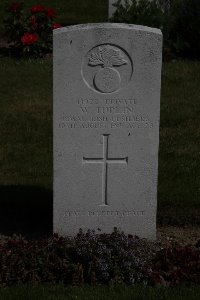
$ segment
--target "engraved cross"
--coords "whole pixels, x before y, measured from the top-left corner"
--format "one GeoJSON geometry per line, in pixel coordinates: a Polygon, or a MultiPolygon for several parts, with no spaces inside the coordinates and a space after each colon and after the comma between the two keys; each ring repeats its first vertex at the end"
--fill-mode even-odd
{"type": "Polygon", "coordinates": [[[98,164],[102,164],[102,202],[101,206],[105,206],[108,205],[107,194],[108,168],[108,164],[117,164],[115,163],[122,164],[128,164],[128,157],[120,158],[109,158],[108,155],[108,145],[109,135],[111,134],[104,134],[102,135],[103,139],[103,156],[99,158],[89,158],[83,157],[83,163],[89,163],[98,164]]]}

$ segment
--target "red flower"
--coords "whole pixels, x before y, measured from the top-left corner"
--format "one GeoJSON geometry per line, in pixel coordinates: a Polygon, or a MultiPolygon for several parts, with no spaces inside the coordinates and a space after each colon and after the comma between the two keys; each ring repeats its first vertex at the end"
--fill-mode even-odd
{"type": "Polygon", "coordinates": [[[46,8],[46,11],[45,9],[47,17],[51,19],[55,17],[56,12],[55,9],[51,8],[46,8]]]}
{"type": "Polygon", "coordinates": [[[20,11],[20,10],[22,7],[22,3],[13,2],[15,3],[11,3],[8,8],[8,10],[15,13],[19,11],[20,11]]]}
{"type": "Polygon", "coordinates": [[[62,27],[61,24],[57,23],[53,23],[52,26],[53,31],[54,29],[58,29],[58,28],[62,27]]]}
{"type": "Polygon", "coordinates": [[[26,33],[21,37],[21,41],[23,44],[23,45],[27,46],[33,44],[38,41],[39,38],[37,34],[34,33],[32,34],[28,32],[26,33]]]}
{"type": "Polygon", "coordinates": [[[45,8],[43,5],[35,5],[31,7],[31,13],[34,14],[41,12],[45,12],[46,9],[45,8]]]}
{"type": "Polygon", "coordinates": [[[32,15],[30,18],[30,23],[32,30],[36,30],[38,26],[37,19],[35,15],[32,15]]]}

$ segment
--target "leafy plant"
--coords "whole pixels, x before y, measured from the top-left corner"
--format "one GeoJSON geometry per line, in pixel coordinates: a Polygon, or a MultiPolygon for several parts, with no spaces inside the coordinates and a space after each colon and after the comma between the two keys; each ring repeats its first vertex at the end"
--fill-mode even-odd
{"type": "Polygon", "coordinates": [[[6,6],[6,11],[8,15],[4,20],[5,28],[5,33],[8,38],[8,42],[11,43],[12,48],[16,50],[17,54],[23,55],[27,56],[40,57],[49,52],[52,51],[52,30],[61,27],[60,23],[55,23],[54,20],[56,13],[55,9],[41,5],[36,5],[32,6],[29,10],[25,12],[23,3],[16,2],[10,4],[6,6]]]}
{"type": "Polygon", "coordinates": [[[194,58],[200,58],[200,0],[172,0],[169,7],[166,11],[166,22],[165,26],[166,30],[166,36],[169,45],[174,52],[179,55],[183,57],[194,58]]]}
{"type": "Polygon", "coordinates": [[[150,282],[156,284],[161,283],[167,285],[171,285],[183,283],[193,283],[200,284],[200,249],[196,249],[188,246],[186,247],[179,247],[175,246],[167,249],[164,249],[157,253],[153,262],[153,270],[150,277],[151,278],[150,282]]]}
{"type": "Polygon", "coordinates": [[[51,237],[38,240],[27,240],[20,236],[17,236],[0,238],[0,285],[6,285],[26,283],[39,283],[49,282],[54,283],[75,284],[77,285],[85,283],[94,284],[124,283],[133,284],[135,283],[172,285],[180,283],[200,283],[200,249],[196,249],[191,247],[180,247],[176,245],[159,251],[156,250],[155,243],[148,242],[144,239],[139,239],[137,236],[127,235],[115,228],[111,234],[99,233],[89,230],[86,232],[80,231],[74,238],[62,237],[55,234],[51,237]]]}
{"type": "Polygon", "coordinates": [[[115,228],[111,234],[97,234],[93,231],[89,231],[84,234],[81,230],[75,239],[75,246],[73,256],[76,261],[83,266],[83,276],[87,282],[91,282],[96,281],[102,283],[114,282],[117,283],[123,282],[130,283],[146,281],[146,270],[151,254],[147,243],[136,236],[126,235],[115,228]]]}
{"type": "Polygon", "coordinates": [[[118,0],[114,5],[116,8],[114,15],[111,19],[111,21],[115,22],[136,24],[149,26],[152,27],[162,28],[162,26],[163,12],[158,0],[151,0],[153,1],[145,0],[118,0]]]}
{"type": "Polygon", "coordinates": [[[145,0],[118,0],[114,5],[116,10],[110,21],[143,25],[160,28],[162,30],[164,39],[164,56],[165,58],[177,56],[177,55],[182,57],[200,59],[200,0],[151,0],[153,1],[145,0]]]}
{"type": "Polygon", "coordinates": [[[9,284],[39,282],[51,282],[55,283],[62,282],[66,284],[97,283],[107,283],[111,282],[115,283],[122,282],[132,283],[137,282],[146,281],[146,275],[147,263],[151,256],[147,242],[131,235],[127,236],[116,229],[110,234],[97,234],[93,231],[84,232],[80,230],[76,237],[72,238],[64,238],[57,235],[44,239],[32,241],[28,241],[19,236],[8,237],[0,241],[0,284],[9,284]]]}

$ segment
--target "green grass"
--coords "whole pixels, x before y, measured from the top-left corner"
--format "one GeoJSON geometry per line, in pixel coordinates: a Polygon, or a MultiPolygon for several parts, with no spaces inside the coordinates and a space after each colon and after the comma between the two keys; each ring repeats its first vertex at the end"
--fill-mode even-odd
{"type": "MultiPolygon", "coordinates": [[[[1,83],[0,96],[1,101],[0,110],[0,132],[1,136],[0,145],[0,185],[21,185],[38,186],[52,190],[52,64],[51,60],[19,61],[7,58],[0,58],[0,79],[1,83]]],[[[179,61],[163,64],[161,108],[160,143],[158,189],[158,217],[168,223],[167,218],[171,218],[171,223],[176,222],[178,217],[182,218],[183,223],[188,221],[196,222],[195,216],[199,219],[200,200],[200,155],[199,151],[200,129],[199,117],[200,113],[200,62],[179,61]]]]}
{"type": "MultiPolygon", "coordinates": [[[[20,1],[17,2],[25,2],[25,8],[29,8],[32,5],[38,4],[42,4],[46,6],[55,8],[57,12],[57,21],[64,25],[87,23],[98,22],[106,22],[108,18],[108,0],[62,0],[50,1],[52,0],[32,0],[20,1]]],[[[16,2],[18,1],[6,0],[0,0],[0,32],[3,32],[3,25],[2,21],[5,16],[5,4],[8,3],[16,2]]]]}
{"type": "MultiPolygon", "coordinates": [[[[1,101],[0,110],[1,117],[0,122],[0,186],[11,186],[13,196],[15,192],[13,186],[23,186],[42,188],[52,191],[52,66],[51,60],[19,61],[10,58],[0,57],[0,79],[1,83],[0,96],[1,101]]],[[[162,81],[161,112],[159,165],[158,188],[158,219],[161,224],[177,224],[182,225],[186,223],[195,224],[200,224],[200,167],[200,154],[199,150],[200,130],[199,116],[200,112],[200,62],[178,61],[163,64],[162,81]]],[[[89,0],[85,1],[79,0],[58,0],[55,5],[58,12],[58,21],[64,24],[107,21],[107,0],[89,0]]],[[[27,0],[26,7],[39,3],[50,6],[55,6],[51,0],[38,1],[34,0],[27,0]]],[[[2,0],[0,4],[0,20],[2,20],[4,4],[8,0],[2,0]]],[[[27,200],[27,190],[25,190],[22,202],[27,200]]],[[[39,192],[42,198],[47,190],[39,192]]],[[[4,202],[8,200],[5,192],[4,202]]],[[[18,188],[17,193],[21,194],[18,188]]]]}
{"type": "Polygon", "coordinates": [[[52,188],[52,61],[19,61],[5,58],[0,60],[0,79],[1,83],[0,96],[1,101],[0,110],[1,119],[0,122],[0,133],[1,137],[0,146],[0,183],[3,185],[15,184],[16,185],[38,185],[45,187],[52,188]]]}
{"type": "MultiPolygon", "coordinates": [[[[51,233],[52,209],[51,196],[52,184],[52,60],[19,61],[4,57],[0,59],[0,80],[1,84],[0,93],[0,193],[0,228],[11,226],[7,233],[15,231],[24,234],[24,228],[29,232],[38,235],[47,233],[46,223],[51,233]],[[16,197],[21,199],[16,201],[16,197]]],[[[161,223],[200,223],[199,217],[200,213],[200,152],[199,148],[200,132],[200,83],[200,62],[178,61],[163,64],[162,82],[160,141],[158,189],[158,218],[161,223]]],[[[200,299],[200,286],[168,288],[155,288],[138,286],[132,287],[127,286],[99,287],[65,287],[61,285],[29,285],[0,288],[0,300],[38,300],[42,299],[69,300],[94,300],[118,299],[129,300],[169,300],[173,299],[182,300],[200,299]]],[[[49,0],[36,1],[32,0],[26,0],[26,7],[39,3],[57,8],[58,16],[57,21],[64,25],[91,22],[103,22],[107,20],[107,0],[57,0],[56,4],[49,0]]],[[[8,0],[1,0],[0,7],[0,36],[3,30],[2,20],[4,16],[4,5],[8,0]]]]}
{"type": "Polygon", "coordinates": [[[47,285],[35,285],[31,286],[16,286],[4,288],[0,288],[0,300],[95,300],[113,300],[111,299],[120,300],[164,300],[169,300],[173,299],[180,300],[196,300],[200,298],[200,286],[188,287],[164,288],[157,288],[138,286],[127,286],[123,285],[109,287],[103,286],[89,287],[65,287],[62,285],[57,285],[53,286],[47,285]]]}
{"type": "Polygon", "coordinates": [[[166,209],[169,208],[176,219],[176,214],[182,214],[186,219],[190,214],[194,222],[194,214],[199,215],[195,210],[200,208],[200,154],[199,150],[200,130],[200,124],[199,120],[200,110],[200,62],[195,62],[180,61],[164,64],[162,76],[161,115],[160,136],[159,170],[158,191],[158,207],[159,211],[164,211],[162,216],[166,215],[166,209]]]}

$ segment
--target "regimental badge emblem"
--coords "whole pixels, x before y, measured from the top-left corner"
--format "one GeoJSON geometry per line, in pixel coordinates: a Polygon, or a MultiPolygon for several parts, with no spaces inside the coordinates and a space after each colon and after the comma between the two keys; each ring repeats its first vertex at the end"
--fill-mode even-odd
{"type": "Polygon", "coordinates": [[[88,64],[91,66],[95,66],[100,65],[101,69],[97,72],[94,78],[94,83],[97,90],[104,93],[110,93],[115,91],[119,89],[121,81],[120,73],[119,73],[115,67],[119,66],[118,67],[128,63],[125,59],[123,54],[121,50],[115,48],[115,47],[108,45],[102,45],[104,46],[100,46],[95,50],[97,51],[92,52],[88,64]]]}
{"type": "Polygon", "coordinates": [[[114,45],[108,44],[102,44],[91,49],[87,54],[84,60],[82,68],[83,78],[85,80],[86,84],[96,91],[102,93],[112,93],[117,91],[121,88],[125,86],[131,78],[133,70],[132,63],[131,59],[126,52],[122,49],[114,45]]]}

